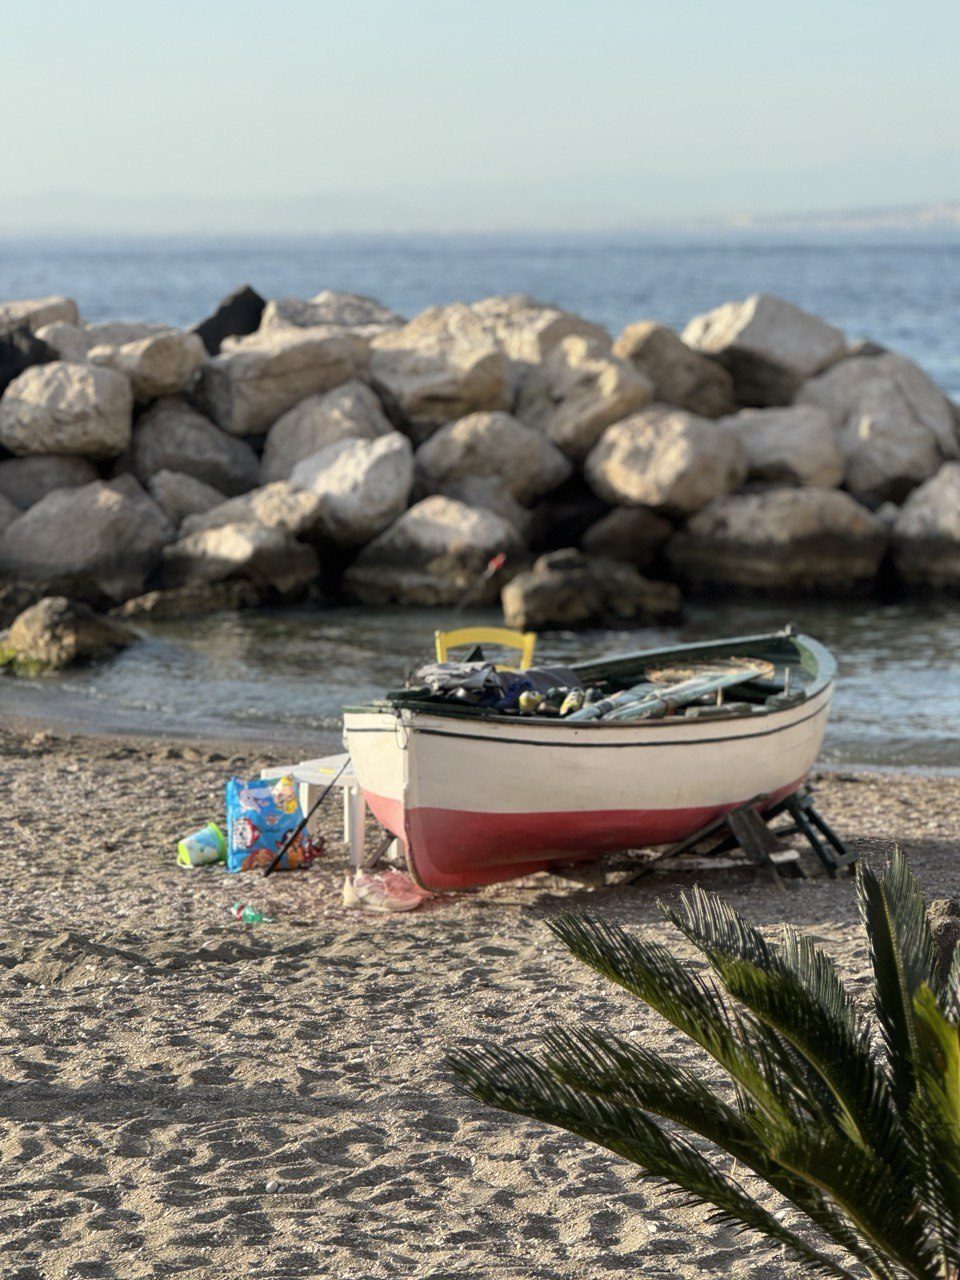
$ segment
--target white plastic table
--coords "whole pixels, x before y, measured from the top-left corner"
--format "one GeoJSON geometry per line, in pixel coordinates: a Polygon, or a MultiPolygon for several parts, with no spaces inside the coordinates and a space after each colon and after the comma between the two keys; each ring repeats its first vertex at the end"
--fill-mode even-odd
{"type": "Polygon", "coordinates": [[[365,842],[367,805],[351,767],[348,763],[349,753],[307,760],[296,764],[280,765],[261,770],[261,778],[274,778],[284,775],[293,777],[298,787],[301,810],[305,814],[316,800],[319,791],[332,784],[343,791],[343,820],[344,842],[348,846],[350,866],[354,868],[361,866],[365,842]],[[337,777],[338,771],[346,764],[344,771],[337,777]]]}

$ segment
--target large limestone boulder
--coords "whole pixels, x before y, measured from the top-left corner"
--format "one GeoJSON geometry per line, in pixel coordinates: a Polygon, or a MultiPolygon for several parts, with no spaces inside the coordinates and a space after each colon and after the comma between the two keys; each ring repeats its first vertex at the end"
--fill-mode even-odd
{"type": "Polygon", "coordinates": [[[169,396],[190,388],[206,356],[204,345],[198,335],[174,330],[163,332],[119,345],[105,344],[93,347],[87,356],[91,363],[115,369],[129,377],[136,401],[146,401],[162,396],[169,396]]]}
{"type": "Polygon", "coordinates": [[[574,336],[562,339],[524,381],[517,403],[517,417],[542,431],[563,451],[577,460],[584,458],[600,437],[606,427],[648,404],[653,396],[653,385],[647,377],[610,355],[606,346],[594,339],[574,336]]]}
{"type": "Polygon", "coordinates": [[[674,584],[646,580],[630,564],[601,558],[593,559],[574,549],[563,549],[540,557],[529,570],[518,575],[504,586],[501,596],[505,625],[523,630],[537,630],[611,624],[626,621],[650,623],[677,619],[680,608],[680,591],[674,584]]]}
{"type": "Polygon", "coordinates": [[[803,381],[841,358],[845,351],[845,337],[841,331],[785,300],[768,294],[757,294],[739,302],[730,302],[691,320],[682,335],[687,345],[720,361],[732,375],[738,402],[745,406],[763,407],[789,404],[803,381]]]}
{"type": "Polygon", "coordinates": [[[405,325],[406,319],[368,296],[330,290],[325,290],[309,299],[287,297],[269,301],[265,306],[260,326],[261,330],[292,327],[307,328],[319,326],[332,326],[349,329],[368,337],[405,325]]]}
{"type": "Polygon", "coordinates": [[[87,458],[38,454],[0,461],[0,494],[21,509],[26,509],[54,490],[88,484],[97,479],[97,470],[87,458]]]}
{"type": "Polygon", "coordinates": [[[848,494],[835,489],[789,488],[716,499],[668,543],[667,556],[686,581],[704,590],[726,590],[733,587],[748,592],[828,593],[845,594],[866,590],[874,583],[888,537],[881,521],[848,494]]]}
{"type": "Polygon", "coordinates": [[[227,525],[255,523],[297,536],[308,536],[320,528],[320,502],[317,495],[288,481],[278,481],[224,502],[206,511],[187,516],[182,525],[180,535],[185,536],[207,529],[221,528],[227,525]]]}
{"type": "Polygon", "coordinates": [[[15,505],[0,492],[0,535],[21,513],[21,509],[15,505]]]}
{"type": "Polygon", "coordinates": [[[571,336],[558,343],[524,381],[517,402],[517,416],[543,432],[566,453],[577,460],[583,459],[608,425],[649,404],[653,396],[653,386],[648,378],[611,355],[607,344],[579,336],[571,336]]]}
{"type": "Polygon", "coordinates": [[[942,461],[957,457],[960,451],[955,420],[949,401],[919,367],[901,355],[891,353],[847,359],[804,385],[797,402],[819,406],[830,415],[846,460],[846,485],[850,491],[870,501],[902,501],[908,492],[934,473],[942,461]]]}
{"type": "Polygon", "coordinates": [[[133,401],[129,379],[113,370],[56,361],[29,368],[12,381],[0,399],[0,443],[14,454],[63,454],[99,458],[115,456],[125,449],[130,439],[133,401]]]}
{"type": "Polygon", "coordinates": [[[326,391],[363,373],[367,363],[367,342],[349,331],[329,326],[309,329],[280,328],[225,342],[219,354],[206,362],[201,373],[200,397],[212,420],[232,435],[262,434],[283,414],[309,395],[326,391]]]}
{"type": "Polygon", "coordinates": [[[111,482],[96,481],[82,487],[54,490],[9,524],[0,539],[0,572],[18,579],[75,583],[82,589],[90,585],[111,599],[120,600],[142,592],[146,580],[159,562],[161,549],[173,536],[173,529],[161,510],[130,475],[111,482]]]}
{"type": "Polygon", "coordinates": [[[308,397],[276,421],[267,434],[261,465],[261,484],[288,478],[297,464],[329,445],[344,438],[362,438],[371,439],[394,432],[394,428],[384,413],[379,399],[368,385],[352,380],[326,393],[308,397]]]}
{"type": "Polygon", "coordinates": [[[700,510],[712,500],[739,487],[747,475],[747,455],[739,436],[722,428],[715,422],[684,411],[655,405],[608,428],[587,459],[584,473],[597,495],[615,505],[642,506],[670,513],[687,514],[700,510]]]}
{"type": "Polygon", "coordinates": [[[715,418],[731,413],[735,407],[733,381],[731,374],[716,361],[693,350],[670,328],[652,321],[643,321],[628,325],[613,344],[613,354],[648,378],[653,385],[654,397],[657,401],[685,409],[704,417],[715,418]]]}
{"type": "Polygon", "coordinates": [[[900,577],[912,585],[951,591],[960,590],[960,462],[950,462],[943,465],[937,473],[912,492],[897,515],[893,530],[893,547],[895,564],[900,577]]]}
{"type": "Polygon", "coordinates": [[[407,510],[394,524],[364,548],[346,574],[344,584],[347,591],[365,604],[449,605],[458,603],[470,591],[473,603],[491,602],[500,587],[494,576],[485,583],[480,580],[492,557],[504,551],[509,561],[521,553],[521,544],[513,526],[489,510],[472,509],[454,500],[434,494],[407,510]]]}
{"type": "Polygon", "coordinates": [[[316,579],[319,567],[314,550],[279,528],[270,528],[258,523],[232,523],[221,527],[198,531],[168,546],[164,552],[163,576],[165,585],[170,588],[199,585],[241,579],[285,597],[303,593],[316,579]]]}
{"type": "Polygon", "coordinates": [[[489,510],[503,518],[515,528],[522,541],[526,542],[531,526],[531,512],[519,503],[504,485],[499,477],[492,475],[471,475],[445,483],[437,489],[440,494],[471,507],[489,510]]]}
{"type": "Polygon", "coordinates": [[[587,530],[581,541],[582,549],[591,556],[630,563],[639,569],[646,569],[653,563],[659,551],[673,532],[673,525],[657,513],[642,507],[617,507],[603,516],[587,530]]]}
{"type": "Polygon", "coordinates": [[[750,478],[776,484],[810,485],[827,488],[839,486],[844,478],[844,459],[830,415],[813,404],[799,404],[783,408],[749,409],[722,419],[720,425],[736,434],[746,448],[750,478]]]}
{"type": "Polygon", "coordinates": [[[511,397],[508,360],[471,309],[461,303],[445,307],[432,307],[399,329],[384,332],[371,340],[370,372],[375,385],[403,417],[415,442],[422,442],[445,423],[479,410],[507,408],[511,397]]]}
{"type": "Polygon", "coordinates": [[[292,477],[293,483],[305,486],[319,501],[319,518],[323,533],[331,540],[346,545],[358,545],[368,542],[392,524],[406,508],[414,480],[413,452],[409,439],[397,431],[374,439],[344,439],[333,443],[295,466],[292,477]]]}
{"type": "Polygon", "coordinates": [[[144,483],[161,470],[183,473],[194,477],[228,495],[244,492],[258,484],[259,462],[256,453],[248,444],[223,432],[202,414],[179,398],[166,398],[158,401],[139,418],[134,429],[129,459],[133,473],[144,483]]]}
{"type": "Polygon", "coordinates": [[[243,285],[221,300],[214,312],[196,325],[193,330],[202,340],[209,355],[217,355],[225,338],[243,336],[256,332],[260,325],[265,305],[264,299],[248,285],[243,285]]]}
{"type": "Polygon", "coordinates": [[[0,332],[0,396],[16,377],[30,367],[48,362],[57,358],[57,353],[46,343],[34,334],[27,325],[20,325],[6,332],[0,332]]]}
{"type": "Polygon", "coordinates": [[[80,320],[76,303],[71,299],[61,296],[52,296],[42,298],[11,301],[0,304],[0,333],[25,325],[35,331],[44,325],[58,321],[64,321],[75,324],[80,320]]]}
{"type": "Polygon", "coordinates": [[[499,478],[507,492],[520,501],[529,501],[554,488],[572,474],[571,462],[543,433],[503,411],[488,411],[471,414],[442,428],[421,446],[416,455],[417,470],[424,484],[432,490],[439,490],[449,483],[472,476],[493,476],[499,478]]]}
{"type": "Polygon", "coordinates": [[[15,666],[35,666],[47,671],[60,669],[76,662],[98,659],[133,643],[137,638],[136,633],[122,623],[111,618],[98,615],[84,603],[62,597],[46,597],[27,609],[13,621],[3,646],[15,656],[15,666]]]}
{"type": "Polygon", "coordinates": [[[38,329],[37,336],[53,349],[58,359],[80,363],[85,362],[93,349],[99,347],[118,347],[172,331],[170,326],[156,323],[113,321],[90,323],[72,323],[61,320],[45,325],[38,329]]]}
{"type": "Polygon", "coordinates": [[[147,484],[148,493],[161,508],[174,528],[178,528],[187,517],[208,511],[225,503],[226,497],[222,492],[188,474],[164,469],[149,477],[147,484]]]}
{"type": "Polygon", "coordinates": [[[566,337],[577,336],[592,340],[609,351],[611,337],[604,328],[578,315],[523,294],[486,297],[472,304],[472,309],[486,331],[498,344],[511,360],[525,364],[539,364],[552,349],[566,337]]]}

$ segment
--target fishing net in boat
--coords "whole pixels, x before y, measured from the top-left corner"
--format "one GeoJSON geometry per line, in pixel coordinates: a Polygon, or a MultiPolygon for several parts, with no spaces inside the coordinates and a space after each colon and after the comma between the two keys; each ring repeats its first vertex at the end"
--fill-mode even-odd
{"type": "Polygon", "coordinates": [[[741,670],[749,673],[749,679],[753,680],[757,679],[768,680],[775,677],[775,664],[750,657],[731,657],[731,658],[664,666],[646,669],[644,673],[647,680],[653,685],[675,685],[689,680],[723,676],[741,670]]]}

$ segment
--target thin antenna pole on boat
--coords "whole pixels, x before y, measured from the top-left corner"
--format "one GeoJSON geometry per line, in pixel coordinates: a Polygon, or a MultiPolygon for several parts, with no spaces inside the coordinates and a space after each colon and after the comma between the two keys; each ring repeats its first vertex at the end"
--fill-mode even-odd
{"type": "Polygon", "coordinates": [[[460,613],[466,606],[475,593],[501,569],[503,568],[507,560],[507,554],[501,551],[491,558],[479,576],[467,589],[453,610],[454,616],[460,613]]]}

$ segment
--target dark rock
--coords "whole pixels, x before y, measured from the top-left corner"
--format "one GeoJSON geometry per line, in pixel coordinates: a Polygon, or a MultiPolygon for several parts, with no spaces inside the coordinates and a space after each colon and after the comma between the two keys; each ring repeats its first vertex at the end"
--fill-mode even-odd
{"type": "Polygon", "coordinates": [[[712,502],[670,540],[666,556],[685,583],[700,591],[786,594],[849,595],[873,590],[889,536],[881,521],[847,493],[834,489],[788,488],[725,497],[712,502]]]}
{"type": "Polygon", "coordinates": [[[225,337],[246,335],[255,332],[259,327],[266,302],[250,285],[244,285],[225,297],[212,314],[196,325],[192,331],[199,335],[210,355],[217,355],[225,337]]]}
{"type": "Polygon", "coordinates": [[[659,514],[642,507],[633,508],[617,507],[604,516],[587,530],[582,539],[583,550],[590,555],[629,563],[638,569],[647,569],[657,559],[657,551],[673,533],[673,525],[659,514]]]}
{"type": "Polygon", "coordinates": [[[631,565],[601,558],[590,558],[575,549],[565,549],[540,557],[529,571],[519,574],[504,587],[501,598],[506,625],[523,630],[578,627],[629,621],[648,623],[675,620],[680,612],[680,592],[674,584],[646,580],[631,565]]]}
{"type": "Polygon", "coordinates": [[[102,612],[112,604],[111,598],[92,586],[78,590],[75,582],[68,578],[63,580],[52,579],[44,581],[13,581],[0,585],[0,628],[6,628],[24,611],[46,597],[69,594],[71,598],[86,604],[97,612],[102,612]]]}
{"type": "Polygon", "coordinates": [[[45,670],[57,670],[78,661],[100,658],[135,641],[136,633],[116,620],[98,615],[85,604],[60,596],[44,598],[21,613],[12,623],[6,636],[4,657],[11,658],[15,668],[37,668],[45,670]]]}
{"type": "Polygon", "coordinates": [[[581,475],[577,474],[533,506],[528,535],[529,546],[534,553],[540,554],[579,544],[589,529],[612,509],[609,504],[597,496],[581,475]]]}
{"type": "Polygon", "coordinates": [[[58,354],[46,343],[35,336],[28,326],[24,324],[0,335],[0,395],[4,391],[11,381],[29,367],[55,360],[58,354]]]}
{"type": "Polygon", "coordinates": [[[155,590],[127,601],[111,611],[111,616],[125,619],[147,617],[155,620],[178,618],[256,607],[261,601],[261,592],[250,581],[231,581],[193,586],[185,586],[169,590],[155,590]]]}
{"type": "Polygon", "coordinates": [[[73,456],[38,454],[0,461],[0,494],[21,510],[25,510],[56,489],[73,488],[91,483],[99,477],[96,468],[89,459],[73,456]]]}

